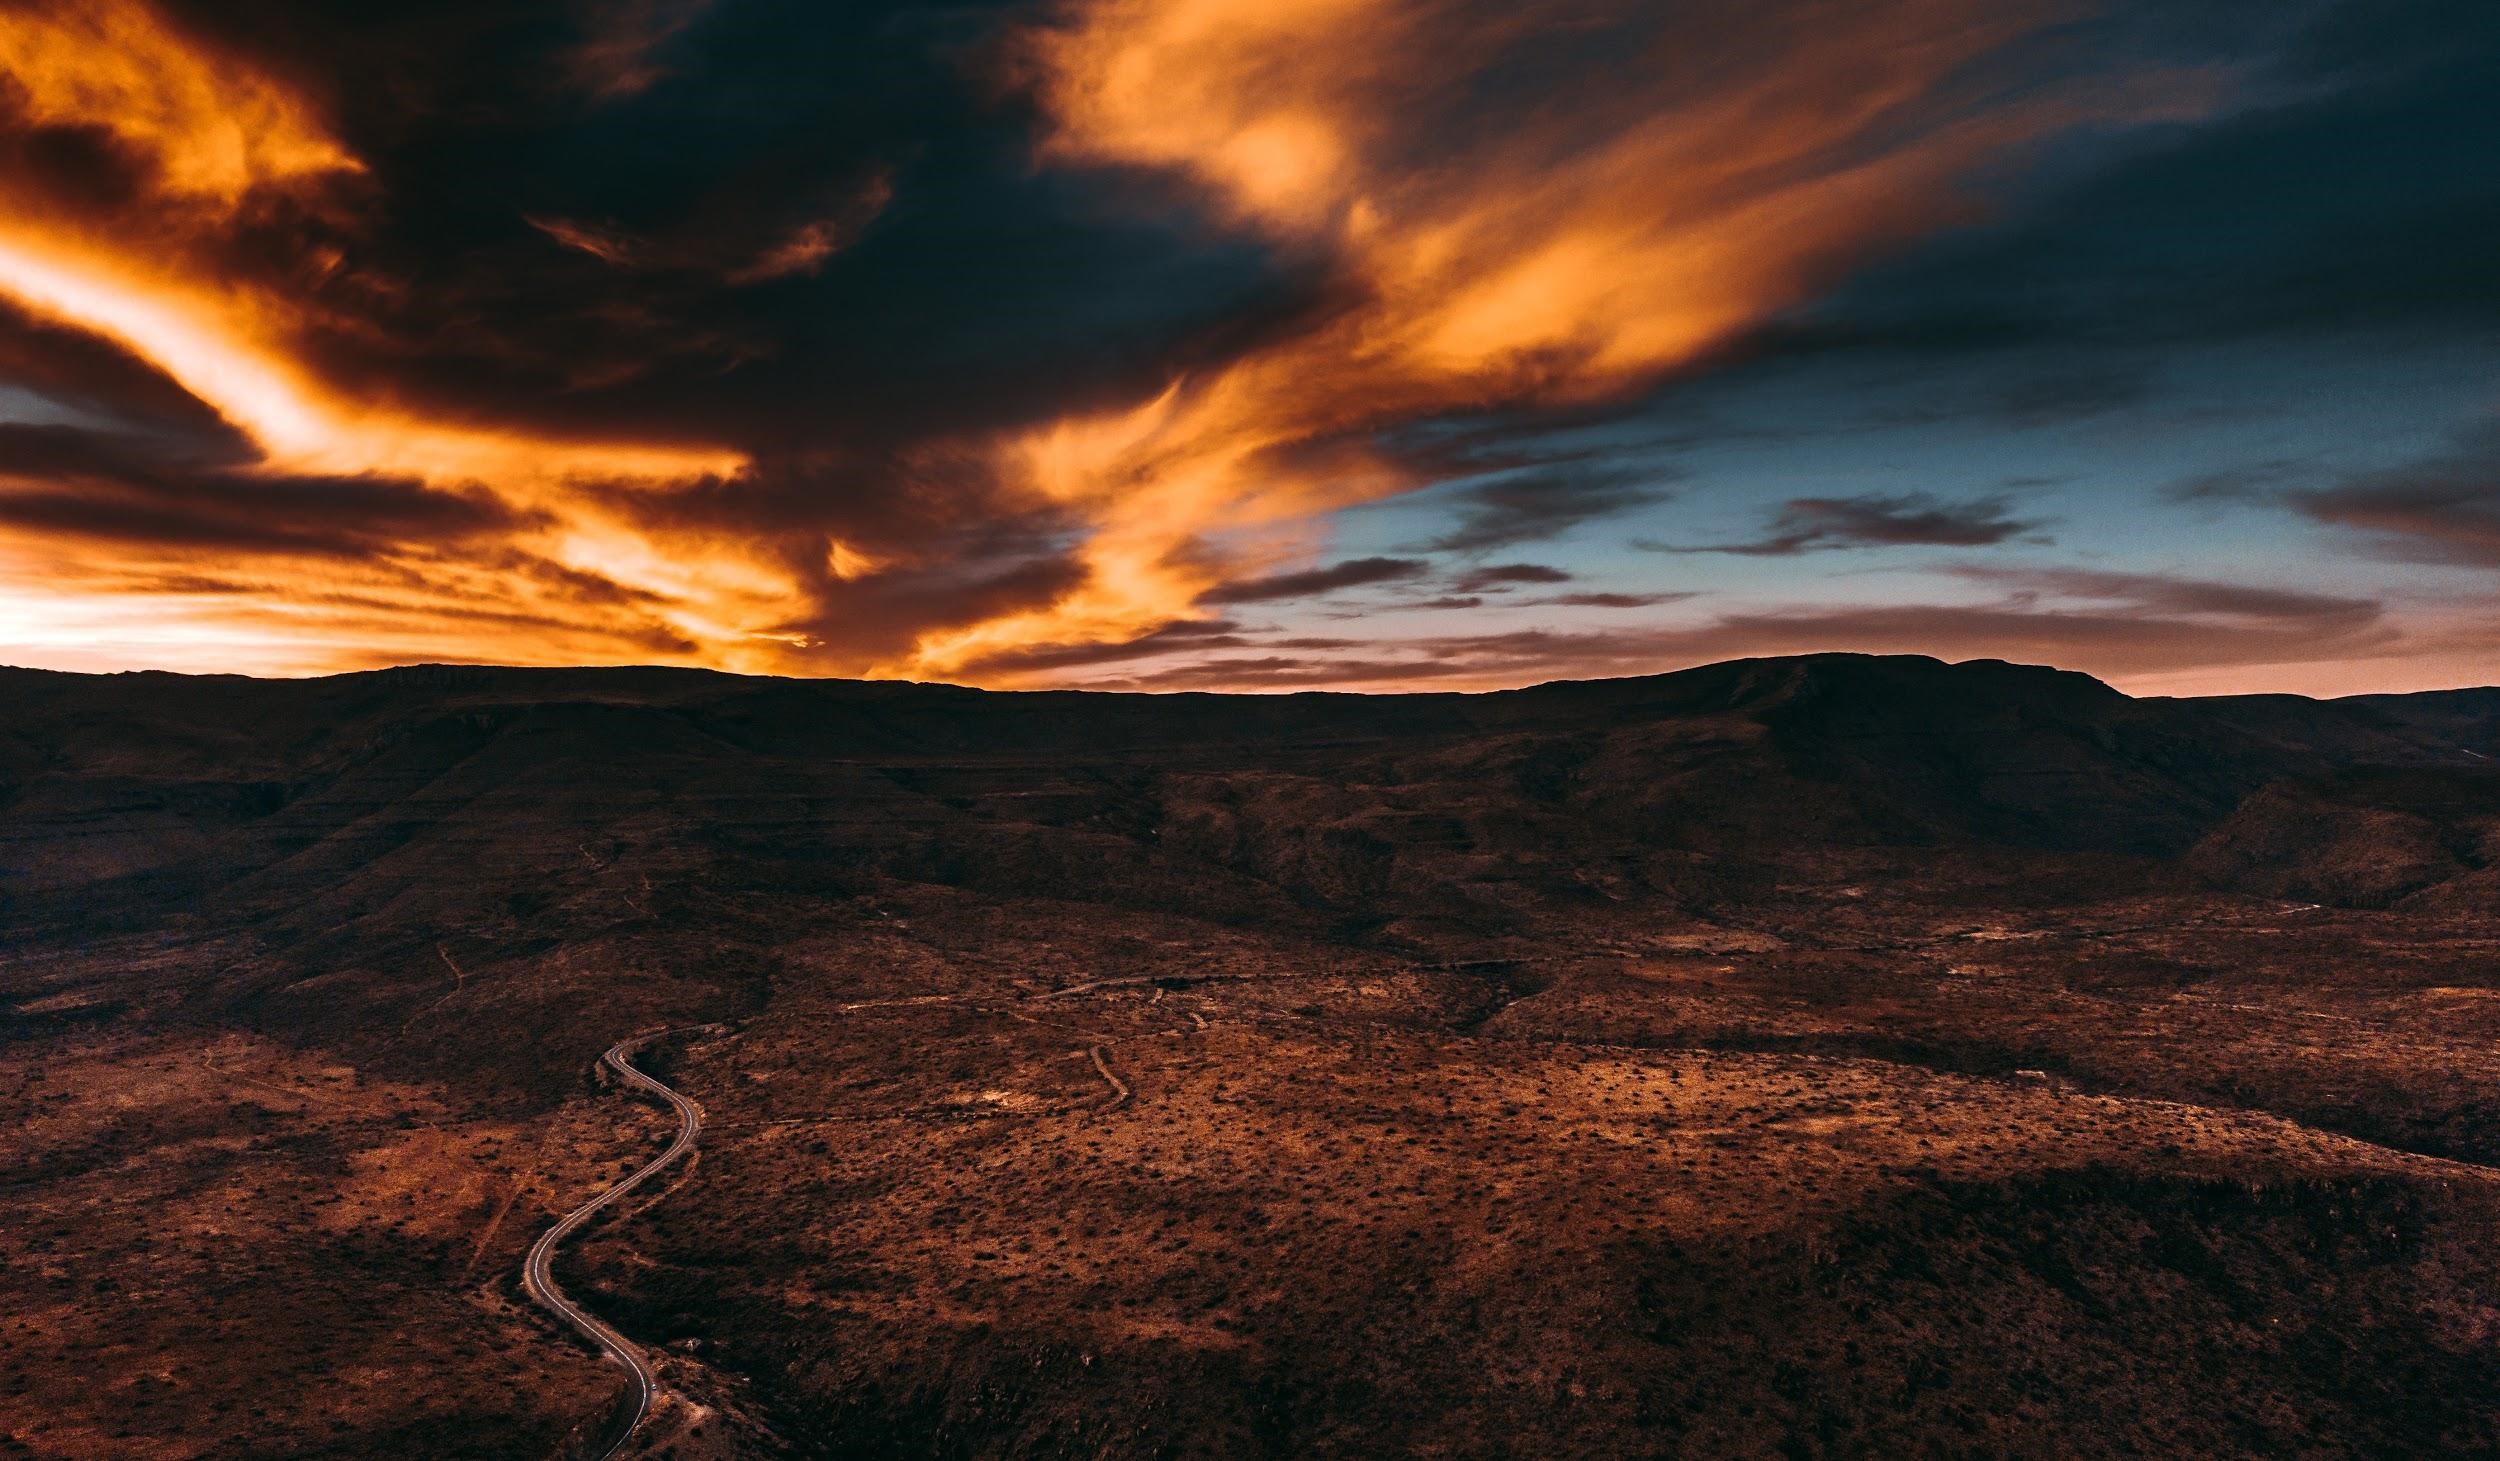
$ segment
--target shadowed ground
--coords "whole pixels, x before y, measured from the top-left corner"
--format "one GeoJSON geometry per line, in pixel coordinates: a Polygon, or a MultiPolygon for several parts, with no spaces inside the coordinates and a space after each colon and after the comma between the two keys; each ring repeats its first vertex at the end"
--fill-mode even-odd
{"type": "Polygon", "coordinates": [[[619,1377],[523,1298],[517,1276],[535,1235],[667,1145],[669,1117],[592,1079],[601,1050],[662,1027],[635,1063],[705,1108],[701,1161],[646,1182],[558,1254],[563,1289],[654,1357],[665,1392],[636,1444],[647,1455],[2378,1454],[2500,1446],[2500,1266],[2487,1245],[2500,1202],[2500,923],[2486,894],[2500,848],[2500,694],[2145,702],[2045,669],[1823,656],[1477,697],[1097,697],[763,681],[677,672],[417,670],[301,682],[15,674],[0,731],[7,1193],[29,1220],[0,1226],[0,1436],[33,1455],[541,1455],[596,1443],[619,1377]]]}

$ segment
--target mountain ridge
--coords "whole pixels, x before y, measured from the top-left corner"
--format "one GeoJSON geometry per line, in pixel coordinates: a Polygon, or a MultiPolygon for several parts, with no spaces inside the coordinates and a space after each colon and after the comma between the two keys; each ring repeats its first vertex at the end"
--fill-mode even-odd
{"type": "MultiPolygon", "coordinates": [[[[1029,843],[1041,861],[1100,858],[1302,906],[1358,903],[1381,878],[1432,885],[1432,905],[1586,883],[1590,867],[1699,859],[1722,871],[1922,849],[1984,858],[2036,854],[2176,860],[2262,788],[2390,767],[2478,786],[2500,751],[2500,690],[2344,701],[2133,698],[2081,673],[1994,661],[1823,655],[1734,661],[1663,675],[1471,694],[1238,696],[982,690],[904,682],[764,680],[706,671],[415,667],[309,680],[53,675],[0,711],[0,896],[45,922],[126,900],[214,913],[216,889],[284,891],[289,868],[310,878],[318,847],[350,877],[362,849],[477,834],[509,849],[551,838],[698,849],[771,845],[775,857],[865,869],[994,862],[1005,845],[1029,843]]],[[[2459,876],[2481,866],[2475,835],[2451,828],[2459,876]]],[[[2269,878],[2240,860],[2205,858],[2206,876],[2269,878]]],[[[1036,893],[1090,874],[1034,870],[1036,893]]]]}

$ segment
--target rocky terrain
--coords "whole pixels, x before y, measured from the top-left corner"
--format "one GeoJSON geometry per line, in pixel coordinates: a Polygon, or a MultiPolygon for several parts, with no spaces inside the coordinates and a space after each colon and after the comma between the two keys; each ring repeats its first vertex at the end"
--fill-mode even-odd
{"type": "Polygon", "coordinates": [[[420,668],[301,681],[0,671],[0,1452],[52,1457],[595,1455],[624,1378],[523,1295],[521,1255],[537,1234],[668,1142],[670,1115],[597,1072],[602,1050],[650,1031],[637,1062],[708,1113],[695,1157],[600,1217],[558,1256],[565,1290],[650,1351],[666,1390],[631,1450],[649,1456],[2379,1455],[2500,1450],[2500,689],[2350,699],[2134,700],[2078,674],[1991,663],[1823,655],[1485,695],[1121,696],[748,679],[685,671],[420,668]]]}

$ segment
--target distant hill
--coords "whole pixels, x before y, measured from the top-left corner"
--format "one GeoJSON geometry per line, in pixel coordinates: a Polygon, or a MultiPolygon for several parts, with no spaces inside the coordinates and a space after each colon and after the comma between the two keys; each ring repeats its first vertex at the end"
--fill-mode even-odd
{"type": "Polygon", "coordinates": [[[759,679],[676,669],[531,669],[425,666],[307,680],[0,670],[0,927],[17,934],[166,913],[322,927],[476,897],[480,878],[546,900],[623,858],[718,863],[723,879],[824,885],[884,874],[1009,892],[1230,910],[1242,918],[1419,920],[1494,931],[1588,898],[1698,902],[1856,860],[1918,854],[1977,869],[2043,856],[2093,859],[2091,878],[2183,876],[2250,893],[2383,903],[2481,879],[2492,862],[2490,787],[2500,767],[2500,689],[2317,701],[2288,696],[2136,700],[2082,674],[1999,662],[1822,654],[1485,694],[1225,696],[980,691],[937,684],[759,679]],[[2304,828],[2331,826],[2334,851],[2306,846],[2304,828]],[[2422,801],[2448,808],[2420,831],[2422,801]]]}

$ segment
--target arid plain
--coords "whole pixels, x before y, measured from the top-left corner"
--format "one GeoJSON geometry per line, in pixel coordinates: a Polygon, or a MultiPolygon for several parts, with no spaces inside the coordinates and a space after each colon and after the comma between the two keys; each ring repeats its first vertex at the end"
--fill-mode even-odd
{"type": "Polygon", "coordinates": [[[2353,699],[2132,700],[2080,676],[1999,664],[1824,655],[1483,696],[1122,697],[753,680],[689,672],[415,669],[301,682],[7,672],[0,767],[2,1448],[36,1456],[536,1456],[603,1450],[624,1378],[523,1293],[523,1253],[542,1230],[667,1145],[674,1117],[598,1070],[602,1050],[645,1033],[634,1063],[703,1108],[696,1152],[589,1224],[556,1258],[564,1290],[650,1355],[662,1392],[627,1453],[648,1456],[2387,1455],[2500,1449],[2500,690],[2353,699]]]}

